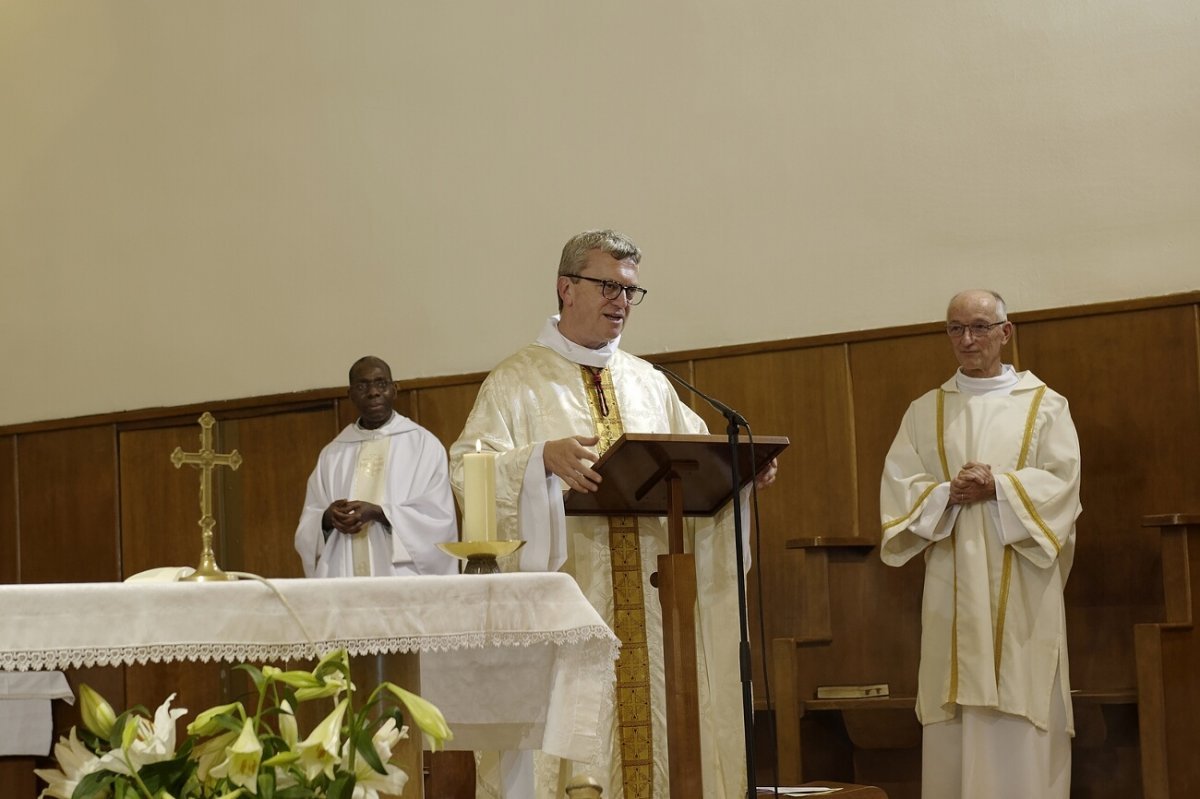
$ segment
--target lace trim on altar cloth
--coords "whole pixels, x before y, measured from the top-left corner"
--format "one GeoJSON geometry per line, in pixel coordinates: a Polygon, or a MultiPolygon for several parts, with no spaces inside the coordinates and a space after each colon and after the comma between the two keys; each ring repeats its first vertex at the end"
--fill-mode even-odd
{"type": "Polygon", "coordinates": [[[619,644],[605,625],[596,625],[561,631],[527,632],[484,632],[363,639],[330,639],[319,642],[259,643],[186,643],[34,650],[0,653],[0,670],[17,671],[59,670],[73,668],[190,661],[265,662],[318,658],[330,651],[344,648],[353,656],[414,652],[436,652],[478,648],[529,646],[548,643],[558,646],[604,645],[608,651],[606,661],[599,659],[598,668],[611,670],[611,664],[617,657],[619,644]]]}

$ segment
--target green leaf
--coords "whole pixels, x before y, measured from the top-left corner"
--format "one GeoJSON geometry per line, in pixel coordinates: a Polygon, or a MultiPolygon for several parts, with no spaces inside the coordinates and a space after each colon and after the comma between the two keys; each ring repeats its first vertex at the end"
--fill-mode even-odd
{"type": "Polygon", "coordinates": [[[379,756],[374,747],[371,735],[366,731],[361,731],[354,736],[354,744],[359,754],[370,766],[376,772],[382,774],[387,773],[379,756]]]}
{"type": "Polygon", "coordinates": [[[112,788],[112,784],[116,782],[117,776],[111,772],[99,771],[86,775],[77,785],[72,794],[72,799],[96,799],[109,795],[112,788]]]}
{"type": "Polygon", "coordinates": [[[330,785],[327,794],[328,799],[352,799],[353,792],[356,782],[354,775],[350,774],[340,774],[330,785]]]}
{"type": "Polygon", "coordinates": [[[300,785],[295,785],[276,792],[275,799],[313,799],[317,795],[311,788],[300,785]]]}
{"type": "Polygon", "coordinates": [[[248,674],[253,682],[256,691],[261,693],[266,681],[261,671],[258,667],[248,664],[241,664],[235,667],[235,670],[243,670],[248,674]]]}
{"type": "Polygon", "coordinates": [[[152,794],[156,794],[160,791],[165,789],[177,796],[182,793],[182,788],[195,769],[196,764],[187,758],[187,751],[170,760],[151,763],[144,766],[139,770],[138,774],[152,794]]]}

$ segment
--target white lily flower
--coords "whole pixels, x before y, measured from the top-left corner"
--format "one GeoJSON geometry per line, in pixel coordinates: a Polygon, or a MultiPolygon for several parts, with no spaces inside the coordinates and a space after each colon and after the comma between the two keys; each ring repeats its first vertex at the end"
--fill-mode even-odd
{"type": "Polygon", "coordinates": [[[332,671],[324,674],[313,686],[297,688],[296,697],[298,701],[303,702],[321,698],[336,697],[347,691],[353,691],[355,686],[347,679],[346,674],[340,671],[332,671]]]}
{"type": "Polygon", "coordinates": [[[170,710],[170,703],[176,696],[172,693],[156,711],[153,723],[140,716],[127,719],[121,749],[108,752],[100,759],[102,768],[117,773],[131,776],[147,764],[165,761],[174,757],[176,737],[175,720],[187,712],[184,708],[170,710]]]}
{"type": "Polygon", "coordinates": [[[223,758],[226,750],[237,738],[240,733],[228,731],[211,738],[196,746],[192,752],[192,757],[197,763],[197,778],[201,784],[211,787],[217,778],[212,775],[212,771],[223,758]]]}
{"type": "Polygon", "coordinates": [[[297,749],[300,754],[300,763],[306,775],[306,779],[311,781],[323,772],[332,780],[334,776],[334,766],[340,762],[341,737],[341,724],[350,703],[344,699],[337,706],[312,732],[305,740],[297,745],[297,749]]]}
{"type": "MultiPolygon", "coordinates": [[[[373,747],[384,766],[386,774],[375,771],[363,757],[356,758],[355,763],[356,784],[353,790],[352,799],[379,799],[380,793],[400,795],[409,778],[407,774],[398,766],[390,762],[395,746],[402,740],[408,737],[408,727],[398,729],[394,719],[388,718],[375,733],[372,739],[373,747]]],[[[343,753],[343,761],[348,755],[350,741],[346,742],[343,753]]]]}
{"type": "Polygon", "coordinates": [[[54,757],[60,769],[34,769],[35,774],[49,785],[39,794],[39,798],[48,797],[55,799],[70,799],[79,783],[86,776],[100,769],[100,758],[90,751],[77,737],[76,729],[72,726],[67,737],[61,737],[54,747],[54,757]]]}
{"type": "Polygon", "coordinates": [[[255,729],[253,719],[247,718],[237,739],[226,751],[226,757],[224,761],[213,768],[210,773],[215,779],[227,778],[236,785],[244,788],[252,794],[257,794],[257,778],[263,752],[262,745],[255,729]]]}
{"type": "Polygon", "coordinates": [[[279,733],[286,746],[285,750],[264,761],[262,765],[275,768],[277,790],[282,790],[297,783],[287,767],[298,760],[300,755],[297,749],[299,739],[298,726],[290,703],[285,699],[280,701],[278,721],[279,733]]]}
{"type": "Polygon", "coordinates": [[[296,719],[294,715],[294,710],[286,699],[281,701],[280,706],[280,712],[278,720],[280,735],[286,744],[289,750],[295,750],[297,746],[299,738],[298,727],[296,719]]]}

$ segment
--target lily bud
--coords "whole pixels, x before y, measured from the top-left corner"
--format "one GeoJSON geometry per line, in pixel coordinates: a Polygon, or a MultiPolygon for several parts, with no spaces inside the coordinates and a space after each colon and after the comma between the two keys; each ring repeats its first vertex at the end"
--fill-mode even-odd
{"type": "Polygon", "coordinates": [[[114,725],[116,721],[116,715],[110,704],[97,692],[86,684],[81,684],[79,690],[81,702],[81,710],[83,725],[92,733],[107,740],[111,734],[114,725]]]}
{"type": "Polygon", "coordinates": [[[444,742],[453,739],[453,735],[443,715],[436,706],[417,695],[407,691],[389,682],[383,685],[405,706],[410,718],[423,732],[429,745],[429,749],[435,752],[444,746],[444,742]]]}

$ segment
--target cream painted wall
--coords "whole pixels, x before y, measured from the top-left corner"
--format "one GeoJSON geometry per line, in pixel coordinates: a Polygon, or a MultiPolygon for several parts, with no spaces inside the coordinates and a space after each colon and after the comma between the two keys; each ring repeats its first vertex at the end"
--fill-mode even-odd
{"type": "Polygon", "coordinates": [[[1119,0],[667,2],[219,2],[0,1],[0,370],[6,381],[0,424],[340,385],[350,360],[370,350],[392,361],[397,378],[484,370],[532,337],[553,305],[553,275],[562,241],[586,227],[612,226],[631,234],[645,249],[642,282],[652,293],[631,321],[625,348],[644,353],[936,320],[950,292],[984,283],[1004,291],[1014,309],[1052,307],[1200,288],[1200,6],[1192,0],[1119,0]]]}

